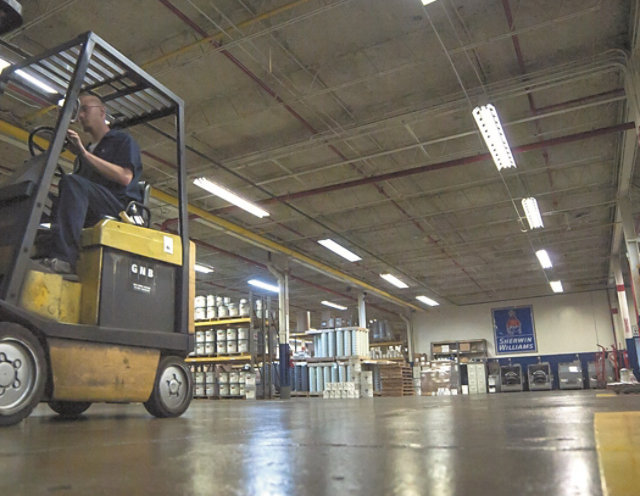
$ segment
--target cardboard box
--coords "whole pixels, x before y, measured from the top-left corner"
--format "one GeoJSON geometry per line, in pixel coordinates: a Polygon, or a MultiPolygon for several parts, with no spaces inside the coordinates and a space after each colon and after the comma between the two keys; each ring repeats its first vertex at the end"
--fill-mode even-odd
{"type": "Polygon", "coordinates": [[[459,342],[459,351],[464,352],[466,352],[471,351],[471,347],[470,343],[461,342],[460,344],[459,342]]]}

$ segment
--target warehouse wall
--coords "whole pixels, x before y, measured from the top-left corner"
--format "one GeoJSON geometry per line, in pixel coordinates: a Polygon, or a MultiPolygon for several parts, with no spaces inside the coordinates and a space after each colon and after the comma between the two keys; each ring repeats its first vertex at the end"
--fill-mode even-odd
{"type": "MultiPolygon", "coordinates": [[[[612,324],[606,290],[575,294],[564,294],[545,297],[460,307],[450,306],[437,307],[414,317],[414,334],[416,353],[430,353],[430,343],[434,341],[457,340],[482,338],[487,339],[490,356],[495,356],[495,342],[493,334],[492,309],[513,306],[532,306],[538,351],[534,353],[512,355],[517,356],[591,352],[597,351],[597,343],[607,346],[613,344],[612,324]]],[[[614,294],[613,303],[617,306],[614,294]]]]}

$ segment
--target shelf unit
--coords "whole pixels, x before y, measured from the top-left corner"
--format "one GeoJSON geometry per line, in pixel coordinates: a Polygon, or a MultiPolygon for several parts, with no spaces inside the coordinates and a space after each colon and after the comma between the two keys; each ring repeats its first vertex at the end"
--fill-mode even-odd
{"type": "Polygon", "coordinates": [[[438,360],[447,359],[462,364],[472,362],[486,362],[487,358],[487,339],[472,339],[468,340],[431,342],[431,355],[433,360],[438,360]]]}
{"type": "Polygon", "coordinates": [[[225,319],[215,320],[195,321],[195,327],[210,327],[224,325],[229,325],[247,323],[251,323],[251,317],[241,317],[237,318],[229,318],[225,319]]]}
{"type": "Polygon", "coordinates": [[[185,360],[186,363],[197,363],[201,364],[206,363],[212,363],[241,362],[250,362],[252,358],[251,354],[246,354],[232,355],[224,354],[226,355],[214,356],[210,356],[188,357],[185,360]]]}

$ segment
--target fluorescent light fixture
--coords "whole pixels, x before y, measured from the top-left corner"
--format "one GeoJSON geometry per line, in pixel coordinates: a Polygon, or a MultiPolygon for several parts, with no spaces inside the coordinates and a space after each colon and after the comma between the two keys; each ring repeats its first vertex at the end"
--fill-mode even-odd
{"type": "Polygon", "coordinates": [[[502,127],[501,123],[494,105],[488,104],[488,105],[476,107],[473,111],[473,115],[478,127],[495,163],[499,171],[505,168],[515,168],[516,164],[502,127]]]}
{"type": "Polygon", "coordinates": [[[402,289],[408,288],[408,285],[402,281],[391,274],[380,274],[380,278],[381,277],[395,286],[402,289]]]}
{"type": "Polygon", "coordinates": [[[323,239],[318,241],[319,244],[339,255],[351,262],[362,260],[359,256],[330,239],[323,239]]]}
{"type": "Polygon", "coordinates": [[[223,199],[260,218],[269,216],[269,213],[250,202],[244,199],[232,192],[214,183],[203,177],[201,177],[194,180],[195,185],[223,199]]]}
{"type": "Polygon", "coordinates": [[[434,300],[422,295],[418,296],[416,296],[416,299],[427,305],[432,306],[437,306],[440,304],[434,300]]]}
{"type": "Polygon", "coordinates": [[[522,205],[530,227],[530,229],[542,228],[544,226],[537,202],[535,198],[532,197],[528,198],[522,198],[522,205]]]}
{"type": "Polygon", "coordinates": [[[203,264],[196,263],[195,266],[195,271],[202,273],[207,274],[214,272],[214,268],[211,267],[203,264]]]}
{"type": "Polygon", "coordinates": [[[252,279],[248,281],[248,284],[263,289],[274,292],[279,292],[279,286],[270,284],[256,279],[252,279]]]}
{"type": "Polygon", "coordinates": [[[321,301],[321,305],[322,304],[326,306],[340,310],[347,310],[347,307],[328,301],[324,300],[325,301],[321,301]]]}
{"type": "Polygon", "coordinates": [[[555,280],[557,281],[550,281],[550,285],[554,293],[562,293],[563,291],[562,282],[559,280],[555,280]]]}
{"type": "MultiPolygon", "coordinates": [[[[42,81],[20,69],[20,70],[15,71],[15,74],[19,76],[33,85],[39,88],[48,93],[52,94],[56,94],[59,92],[42,81]]],[[[0,72],[12,64],[0,58],[0,72]]]]}
{"type": "Polygon", "coordinates": [[[427,5],[434,2],[435,1],[437,0],[422,0],[422,4],[425,5],[427,5]]]}
{"type": "Polygon", "coordinates": [[[56,94],[59,92],[45,83],[34,77],[22,70],[16,70],[16,74],[33,85],[39,88],[48,93],[52,94],[56,94]]]}
{"type": "Polygon", "coordinates": [[[553,268],[552,267],[552,263],[546,250],[542,249],[540,249],[535,253],[543,269],[553,268]]]}

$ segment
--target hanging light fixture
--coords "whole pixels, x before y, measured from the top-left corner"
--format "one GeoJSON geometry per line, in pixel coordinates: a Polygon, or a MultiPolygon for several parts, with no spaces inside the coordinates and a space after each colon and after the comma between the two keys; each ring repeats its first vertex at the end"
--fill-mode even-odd
{"type": "Polygon", "coordinates": [[[195,185],[207,191],[212,194],[217,196],[260,218],[269,216],[269,213],[252,203],[242,198],[236,194],[209,180],[201,176],[193,181],[195,185]]]}
{"type": "Polygon", "coordinates": [[[552,263],[546,250],[542,249],[539,249],[541,250],[536,251],[536,255],[543,269],[545,269],[552,268],[552,263]]]}
{"type": "Polygon", "coordinates": [[[194,267],[195,271],[200,273],[207,274],[214,272],[214,268],[203,264],[197,263],[196,263],[194,267]]]}
{"type": "Polygon", "coordinates": [[[348,307],[337,304],[329,301],[324,300],[320,303],[326,306],[340,310],[347,310],[348,307]]]}
{"type": "Polygon", "coordinates": [[[561,293],[563,292],[563,288],[562,283],[560,280],[555,280],[557,281],[550,281],[550,285],[554,293],[561,293]]]}
{"type": "Polygon", "coordinates": [[[360,261],[362,259],[359,256],[330,239],[323,239],[318,241],[318,243],[328,249],[339,255],[349,261],[352,262],[360,261]]]}
{"type": "Polygon", "coordinates": [[[505,135],[495,107],[490,104],[486,105],[477,107],[473,111],[473,116],[484,140],[499,171],[505,168],[516,168],[515,161],[505,135]]]}
{"type": "Polygon", "coordinates": [[[539,210],[537,200],[532,197],[527,198],[522,198],[522,206],[528,221],[531,230],[532,229],[540,228],[544,227],[540,211],[539,210]]]}
{"type": "Polygon", "coordinates": [[[273,292],[279,292],[279,286],[270,284],[260,280],[254,279],[248,280],[248,284],[266,290],[273,292]]]}
{"type": "Polygon", "coordinates": [[[437,306],[440,304],[434,300],[423,295],[419,295],[421,296],[416,296],[416,299],[427,305],[432,306],[437,306]]]}
{"type": "Polygon", "coordinates": [[[408,288],[408,285],[396,277],[391,274],[386,273],[388,274],[380,274],[380,278],[381,277],[390,283],[399,288],[402,289],[408,288]]]}

